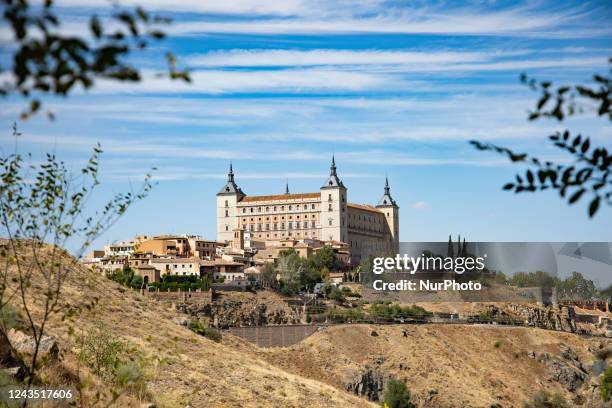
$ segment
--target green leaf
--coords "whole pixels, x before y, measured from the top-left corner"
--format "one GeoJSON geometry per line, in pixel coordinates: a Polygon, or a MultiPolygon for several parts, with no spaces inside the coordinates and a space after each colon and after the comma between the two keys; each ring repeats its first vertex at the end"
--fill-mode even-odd
{"type": "Polygon", "coordinates": [[[573,204],[579,200],[586,190],[583,188],[581,188],[573,194],[572,195],[568,200],[569,204],[573,204]]]}
{"type": "Polygon", "coordinates": [[[591,201],[589,208],[589,217],[593,217],[597,211],[598,211],[601,199],[600,195],[599,197],[598,195],[596,198],[591,201]]]}

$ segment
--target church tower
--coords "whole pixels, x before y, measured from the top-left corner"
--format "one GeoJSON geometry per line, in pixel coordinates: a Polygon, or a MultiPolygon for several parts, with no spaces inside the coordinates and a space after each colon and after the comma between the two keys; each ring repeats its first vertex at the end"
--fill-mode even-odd
{"type": "Polygon", "coordinates": [[[237,224],[238,217],[237,210],[237,203],[246,196],[241,189],[235,182],[232,164],[230,165],[227,182],[216,195],[217,211],[217,241],[228,243],[232,242],[234,238],[235,229],[239,227],[237,224]]]}
{"type": "Polygon", "coordinates": [[[320,239],[324,241],[335,240],[335,241],[348,242],[347,190],[338,176],[334,158],[332,155],[332,161],[330,169],[330,175],[324,185],[320,188],[321,200],[320,218],[321,228],[321,232],[320,239]]]}
{"type": "Polygon", "coordinates": [[[384,194],[378,203],[377,208],[384,213],[387,224],[390,234],[389,250],[393,252],[399,252],[399,207],[390,194],[390,189],[387,176],[385,179],[384,194]]]}

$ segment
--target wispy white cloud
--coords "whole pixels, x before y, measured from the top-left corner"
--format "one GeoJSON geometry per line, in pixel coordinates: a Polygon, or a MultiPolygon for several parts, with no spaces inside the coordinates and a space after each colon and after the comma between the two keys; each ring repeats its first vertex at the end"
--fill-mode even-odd
{"type": "Polygon", "coordinates": [[[214,51],[204,54],[190,56],[186,61],[190,66],[211,67],[236,67],[289,66],[338,65],[374,65],[421,64],[425,63],[432,64],[440,64],[487,61],[493,57],[503,53],[497,52],[488,53],[484,52],[457,52],[447,51],[419,52],[398,50],[394,51],[386,51],[373,49],[365,50],[329,49],[293,50],[234,49],[227,51],[214,51]]]}
{"type": "Polygon", "coordinates": [[[412,209],[423,210],[429,207],[428,206],[426,202],[422,201],[418,201],[411,204],[412,209]]]}
{"type": "Polygon", "coordinates": [[[581,10],[553,10],[548,7],[540,10],[529,7],[517,7],[498,10],[489,10],[482,8],[462,8],[442,9],[433,7],[393,8],[375,8],[369,13],[359,14],[352,12],[350,7],[342,12],[336,12],[327,17],[323,13],[319,13],[314,17],[307,15],[289,18],[276,19],[236,20],[214,21],[204,19],[178,22],[169,31],[178,35],[191,35],[209,33],[280,34],[382,33],[470,35],[488,35],[554,37],[574,37],[609,36],[612,30],[604,26],[594,28],[585,22],[589,16],[581,10]]]}
{"type": "Polygon", "coordinates": [[[335,90],[358,91],[387,88],[390,83],[394,83],[398,86],[424,86],[420,81],[408,81],[381,73],[353,72],[319,68],[310,69],[294,69],[270,71],[235,71],[213,70],[192,72],[191,77],[193,82],[189,84],[158,77],[153,73],[144,72],[145,81],[135,84],[128,84],[109,81],[100,81],[94,92],[99,93],[172,93],[176,94],[185,93],[204,93],[213,94],[263,91],[268,92],[306,92],[335,90]]]}

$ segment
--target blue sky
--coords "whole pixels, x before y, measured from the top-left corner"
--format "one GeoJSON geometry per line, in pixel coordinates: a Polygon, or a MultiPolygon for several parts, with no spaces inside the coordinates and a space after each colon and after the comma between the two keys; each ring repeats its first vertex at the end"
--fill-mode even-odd
{"type": "MultiPolygon", "coordinates": [[[[459,233],[473,241],[612,241],[612,218],[607,207],[593,220],[587,219],[585,204],[569,207],[553,193],[516,196],[500,190],[519,168],[492,154],[475,151],[466,141],[472,139],[487,140],[559,161],[567,158],[546,143],[546,135],[567,127],[591,136],[595,142],[611,147],[610,123],[586,115],[561,124],[550,121],[527,122],[526,111],[533,107],[537,96],[518,82],[520,72],[556,82],[585,82],[596,72],[604,72],[612,52],[612,7],[606,2],[431,2],[256,0],[199,1],[155,0],[139,4],[175,19],[166,31],[171,37],[153,49],[133,57],[144,68],[145,82],[135,85],[120,85],[101,81],[93,91],[78,92],[67,99],[53,98],[45,101],[58,117],[53,123],[41,116],[21,124],[20,150],[38,154],[51,149],[76,167],[82,164],[92,146],[99,141],[105,151],[102,162],[102,186],[92,205],[101,204],[106,193],[122,191],[138,182],[153,165],[159,183],[148,198],[137,205],[96,243],[100,245],[137,234],[186,233],[215,237],[215,195],[225,179],[229,162],[233,161],[237,182],[247,194],[282,193],[287,178],[292,192],[316,191],[326,177],[333,152],[351,202],[375,204],[381,195],[385,176],[389,176],[392,194],[401,208],[401,239],[405,241],[438,241],[459,233]],[[170,47],[192,72],[193,84],[172,83],[154,76],[164,68],[163,52],[170,47]]],[[[63,30],[77,32],[84,30],[84,16],[109,9],[105,0],[57,2],[67,17],[63,30]]],[[[1,101],[0,124],[6,131],[0,143],[3,154],[13,148],[9,128],[25,105],[18,97],[1,101]]],[[[4,27],[0,32],[3,67],[12,45],[4,27]]]]}

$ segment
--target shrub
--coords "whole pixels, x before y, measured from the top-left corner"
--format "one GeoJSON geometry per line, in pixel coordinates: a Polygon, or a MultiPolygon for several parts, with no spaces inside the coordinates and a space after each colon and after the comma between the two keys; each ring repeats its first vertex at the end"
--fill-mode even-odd
{"type": "Polygon", "coordinates": [[[221,332],[214,328],[206,327],[200,320],[196,319],[192,319],[188,324],[188,328],[194,332],[216,342],[221,342],[222,338],[221,332]]]}
{"type": "Polygon", "coordinates": [[[115,382],[121,389],[143,398],[146,391],[146,380],[142,366],[137,361],[128,361],[128,362],[120,364],[117,369],[115,375],[115,382]]]}
{"type": "Polygon", "coordinates": [[[204,325],[200,320],[197,319],[193,319],[189,321],[188,326],[189,329],[198,334],[203,335],[205,330],[205,326],[204,325]]]}
{"type": "Polygon", "coordinates": [[[532,397],[532,401],[525,404],[525,408],[570,408],[570,406],[566,400],[564,399],[562,395],[558,393],[552,394],[547,391],[542,389],[536,392],[532,397]]]}
{"type": "Polygon", "coordinates": [[[364,317],[363,311],[360,309],[348,309],[344,310],[340,309],[331,309],[328,314],[329,319],[337,323],[343,323],[349,321],[358,321],[363,319],[364,317]]]}
{"type": "Polygon", "coordinates": [[[337,288],[332,288],[331,292],[330,290],[329,298],[337,302],[341,303],[345,301],[345,297],[343,291],[337,288]]]}
{"type": "Polygon", "coordinates": [[[217,329],[209,327],[210,328],[205,328],[203,335],[209,339],[214,341],[217,342],[221,342],[222,338],[222,336],[221,332],[217,329]]]}
{"type": "Polygon", "coordinates": [[[386,390],[384,394],[384,406],[391,408],[416,408],[416,405],[410,402],[411,396],[409,391],[406,386],[405,382],[397,380],[390,379],[387,384],[386,390]]]}
{"type": "Polygon", "coordinates": [[[403,307],[397,304],[391,304],[388,302],[383,303],[377,303],[372,306],[372,312],[375,316],[389,319],[406,317],[421,316],[431,316],[432,313],[417,305],[403,307]]]}
{"type": "Polygon", "coordinates": [[[142,277],[138,275],[134,275],[130,283],[130,287],[134,289],[141,289],[142,286],[144,281],[142,277]]]}
{"type": "Polygon", "coordinates": [[[18,310],[6,302],[0,309],[0,327],[4,328],[8,332],[9,329],[13,328],[21,330],[25,328],[23,317],[19,310],[18,310]]]}
{"type": "Polygon", "coordinates": [[[121,352],[125,349],[125,345],[115,337],[111,333],[107,327],[101,325],[96,328],[86,335],[80,338],[81,344],[81,350],[78,358],[84,363],[91,368],[93,372],[107,382],[112,382],[115,376],[115,372],[119,365],[121,352]]]}
{"type": "Polygon", "coordinates": [[[600,390],[601,396],[603,401],[608,402],[612,397],[612,367],[607,368],[602,377],[600,383],[600,390]]]}
{"type": "Polygon", "coordinates": [[[500,348],[501,344],[501,342],[499,341],[495,341],[493,345],[496,349],[500,348]]]}

